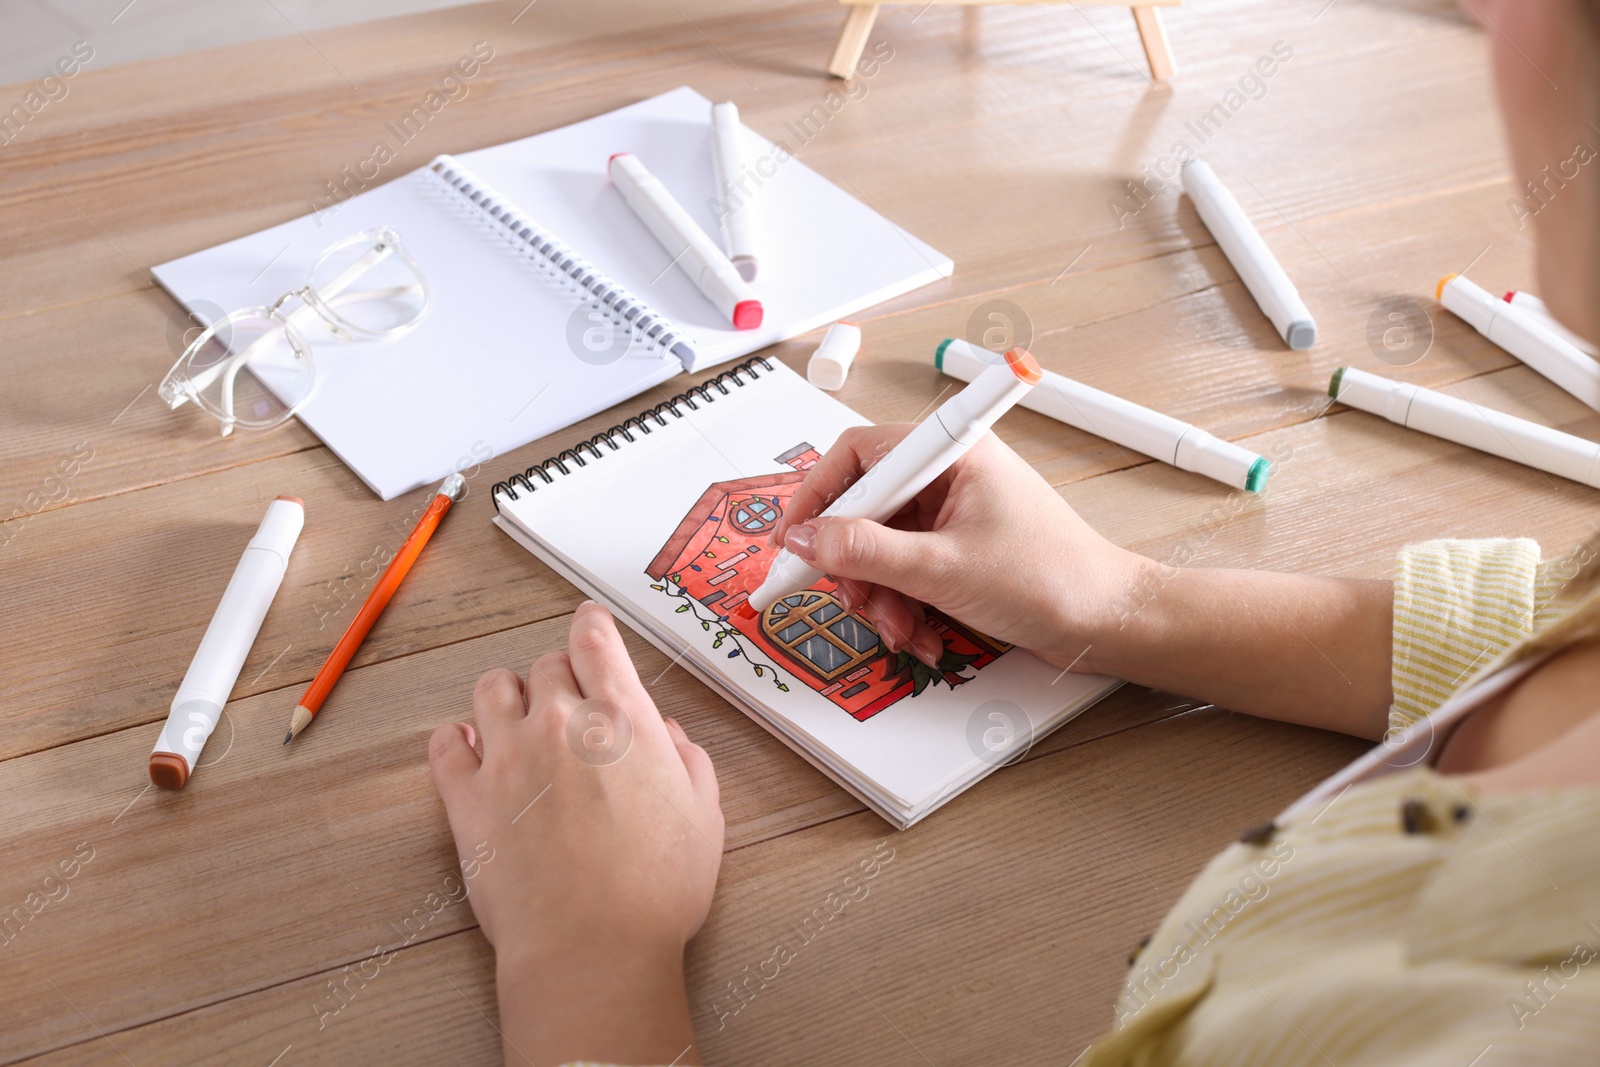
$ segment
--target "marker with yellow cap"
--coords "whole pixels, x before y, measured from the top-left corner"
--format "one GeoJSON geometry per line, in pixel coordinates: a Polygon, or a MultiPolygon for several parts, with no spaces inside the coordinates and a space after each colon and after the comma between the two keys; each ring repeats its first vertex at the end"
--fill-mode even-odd
{"type": "MultiPolygon", "coordinates": [[[[1019,347],[1006,353],[1003,360],[976,376],[967,387],[939,407],[839,496],[820,516],[886,521],[958,460],[988,432],[993,423],[1033,388],[1044,374],[1033,356],[1019,347]]],[[[824,575],[785,549],[777,554],[762,584],[737,611],[744,617],[753,617],[783,597],[808,588],[824,575]]]]}
{"type": "Polygon", "coordinates": [[[1436,294],[1443,306],[1473,326],[1481,335],[1592,408],[1600,411],[1600,363],[1580,351],[1553,331],[1525,308],[1496,297],[1460,275],[1449,275],[1440,281],[1436,294]]]}

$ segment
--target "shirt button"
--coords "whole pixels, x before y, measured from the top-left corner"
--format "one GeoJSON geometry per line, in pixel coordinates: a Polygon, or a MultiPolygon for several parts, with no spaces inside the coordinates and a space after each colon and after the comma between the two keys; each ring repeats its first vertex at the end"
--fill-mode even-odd
{"type": "Polygon", "coordinates": [[[1438,822],[1432,810],[1423,799],[1417,797],[1408,798],[1402,803],[1400,811],[1400,821],[1403,832],[1409,835],[1438,832],[1439,827],[1438,822]]]}

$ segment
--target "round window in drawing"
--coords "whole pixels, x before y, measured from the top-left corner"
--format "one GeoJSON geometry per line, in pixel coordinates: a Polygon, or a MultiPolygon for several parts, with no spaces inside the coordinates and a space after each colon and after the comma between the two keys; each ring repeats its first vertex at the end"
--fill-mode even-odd
{"type": "Polygon", "coordinates": [[[775,498],[752,497],[741,501],[736,501],[731,509],[731,521],[740,531],[753,534],[763,532],[773,527],[781,515],[781,509],[775,498]]]}

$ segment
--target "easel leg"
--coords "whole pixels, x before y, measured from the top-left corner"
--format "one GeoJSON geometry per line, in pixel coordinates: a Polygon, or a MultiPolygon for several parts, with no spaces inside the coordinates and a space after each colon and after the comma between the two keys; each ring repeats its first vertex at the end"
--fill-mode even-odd
{"type": "Polygon", "coordinates": [[[1153,79],[1157,81],[1169,81],[1175,72],[1175,65],[1168,38],[1158,8],[1149,6],[1133,6],[1132,11],[1141,39],[1153,79]]]}
{"type": "Polygon", "coordinates": [[[849,78],[854,72],[875,21],[879,5],[873,4],[851,4],[849,14],[837,42],[827,68],[829,74],[841,78],[849,78]]]}

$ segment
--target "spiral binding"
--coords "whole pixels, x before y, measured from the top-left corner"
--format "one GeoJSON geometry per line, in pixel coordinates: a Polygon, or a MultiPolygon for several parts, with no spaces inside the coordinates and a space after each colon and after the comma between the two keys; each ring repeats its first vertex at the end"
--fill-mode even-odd
{"type": "Polygon", "coordinates": [[[551,466],[565,476],[573,471],[566,463],[569,458],[576,467],[589,465],[582,453],[587,447],[591,459],[598,460],[607,455],[598,448],[603,443],[613,453],[621,448],[615,439],[618,435],[630,443],[637,439],[631,431],[630,426],[645,435],[652,433],[651,419],[658,427],[668,425],[662,413],[669,413],[676,418],[685,417],[680,405],[697,411],[696,394],[706,404],[714,403],[719,395],[730,395],[729,384],[742,388],[747,384],[744,374],[753,382],[761,377],[756,368],[769,371],[775,366],[765,357],[756,356],[607,429],[492,486],[490,493],[498,513],[502,491],[513,501],[520,499],[515,486],[519,483],[530,493],[537,490],[533,480],[536,475],[546,484],[554,483],[551,466]]]}
{"type": "Polygon", "coordinates": [[[506,200],[449,155],[440,155],[426,168],[444,187],[462,196],[494,231],[518,253],[555,280],[563,281],[583,298],[594,302],[618,325],[630,330],[634,337],[676,357],[687,367],[692,366],[696,355],[692,343],[664,317],[578,255],[572,249],[509,206],[506,200]]]}

